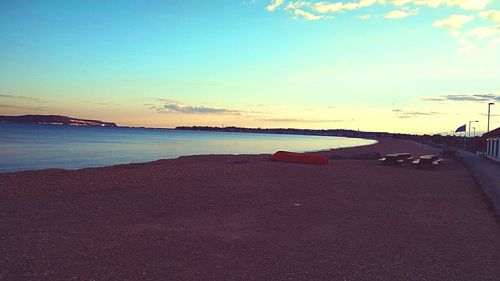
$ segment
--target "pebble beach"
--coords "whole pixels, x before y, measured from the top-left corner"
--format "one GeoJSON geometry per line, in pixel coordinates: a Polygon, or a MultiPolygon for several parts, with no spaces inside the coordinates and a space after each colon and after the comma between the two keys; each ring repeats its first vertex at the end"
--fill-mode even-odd
{"type": "MultiPolygon", "coordinates": [[[[485,195],[462,164],[449,160],[435,170],[422,170],[380,165],[374,160],[330,160],[328,165],[309,165],[269,161],[270,155],[225,155],[189,156],[168,160],[76,170],[55,169],[0,174],[0,280],[498,280],[500,273],[500,225],[485,195]]],[[[373,145],[316,152],[323,156],[375,152],[381,153],[408,152],[416,156],[431,153],[425,147],[413,142],[395,139],[383,139],[373,145]]]]}

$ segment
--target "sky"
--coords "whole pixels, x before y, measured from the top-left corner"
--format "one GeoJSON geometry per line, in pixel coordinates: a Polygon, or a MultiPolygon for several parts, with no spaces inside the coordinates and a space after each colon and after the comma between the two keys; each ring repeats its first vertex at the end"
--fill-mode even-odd
{"type": "Polygon", "coordinates": [[[0,1],[0,115],[55,114],[115,122],[121,125],[171,128],[183,125],[234,126],[273,128],[347,129],[409,133],[448,134],[472,120],[478,134],[486,130],[488,102],[497,102],[491,108],[491,128],[500,127],[500,0],[378,0],[326,1],[246,0],[177,1],[163,0],[83,1],[18,1],[0,1]]]}

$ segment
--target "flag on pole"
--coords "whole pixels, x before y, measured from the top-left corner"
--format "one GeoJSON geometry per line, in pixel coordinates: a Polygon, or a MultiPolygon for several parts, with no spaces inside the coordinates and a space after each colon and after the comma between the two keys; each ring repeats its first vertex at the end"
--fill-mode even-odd
{"type": "Polygon", "coordinates": [[[464,123],[464,125],[459,127],[459,128],[456,129],[455,133],[461,132],[465,132],[466,130],[466,126],[464,123]]]}

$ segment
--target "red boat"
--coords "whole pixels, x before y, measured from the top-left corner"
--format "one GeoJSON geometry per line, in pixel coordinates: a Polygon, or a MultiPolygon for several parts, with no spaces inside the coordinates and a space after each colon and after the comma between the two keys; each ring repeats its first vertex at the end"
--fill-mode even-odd
{"type": "Polygon", "coordinates": [[[284,151],[278,151],[272,155],[271,160],[276,161],[290,162],[297,163],[311,164],[324,165],[328,164],[328,158],[321,156],[308,154],[296,153],[284,151]]]}

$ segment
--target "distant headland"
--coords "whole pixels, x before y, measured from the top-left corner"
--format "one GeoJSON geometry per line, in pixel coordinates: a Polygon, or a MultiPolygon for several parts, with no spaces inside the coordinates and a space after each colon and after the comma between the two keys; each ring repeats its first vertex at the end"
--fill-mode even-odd
{"type": "Polygon", "coordinates": [[[118,126],[114,123],[110,122],[106,122],[98,120],[94,120],[82,119],[64,116],[58,115],[32,115],[10,116],[0,115],[0,123],[13,123],[36,124],[41,124],[62,125],[85,126],[115,127],[118,126]]]}

